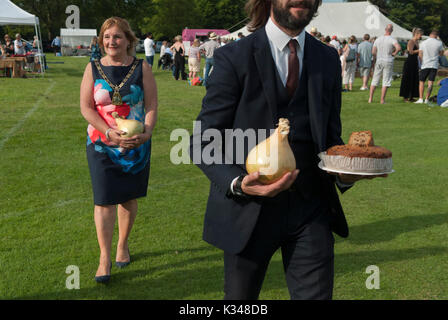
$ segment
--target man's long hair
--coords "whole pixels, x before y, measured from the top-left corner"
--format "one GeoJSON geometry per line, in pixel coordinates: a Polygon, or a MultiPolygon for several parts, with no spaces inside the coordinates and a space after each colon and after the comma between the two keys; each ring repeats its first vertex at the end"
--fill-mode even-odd
{"type": "MultiPolygon", "coordinates": [[[[248,0],[245,6],[246,11],[250,20],[247,27],[250,32],[253,32],[265,25],[269,18],[271,9],[271,0],[248,0]]],[[[316,16],[318,8],[321,4],[322,0],[316,0],[314,10],[316,16]]]]}

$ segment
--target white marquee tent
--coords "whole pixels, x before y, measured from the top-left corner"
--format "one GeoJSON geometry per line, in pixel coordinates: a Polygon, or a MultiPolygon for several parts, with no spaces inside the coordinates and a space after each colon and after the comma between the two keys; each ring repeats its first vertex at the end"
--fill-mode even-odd
{"type": "MultiPolygon", "coordinates": [[[[323,3],[319,9],[318,14],[305,29],[309,33],[312,27],[316,27],[318,32],[325,36],[331,36],[335,35],[341,39],[347,38],[354,35],[361,40],[365,34],[378,37],[384,34],[384,30],[387,24],[392,24],[394,28],[392,36],[398,39],[412,39],[412,33],[391,20],[381,13],[377,6],[376,6],[365,0],[365,2],[352,2],[330,3],[323,3]]],[[[226,36],[230,38],[236,39],[239,32],[243,32],[244,36],[250,34],[246,26],[226,36]]]]}
{"type": "Polygon", "coordinates": [[[392,36],[398,39],[412,39],[412,33],[391,20],[381,13],[377,6],[376,6],[365,0],[365,2],[329,3],[323,3],[319,10],[318,14],[306,28],[306,31],[310,31],[312,27],[316,27],[321,34],[327,36],[335,35],[339,38],[347,38],[354,34],[358,38],[363,38],[364,34],[368,34],[372,37],[378,37],[384,35],[384,29],[388,24],[392,24],[394,28],[392,36]]]}
{"type": "Polygon", "coordinates": [[[17,6],[9,0],[0,0],[0,9],[1,7],[0,16],[0,25],[33,25],[35,28],[35,32],[39,39],[38,44],[38,54],[41,67],[41,71],[43,75],[44,69],[42,55],[43,55],[43,51],[41,47],[41,36],[39,18],[29,13],[17,6]]]}
{"type": "Polygon", "coordinates": [[[60,31],[62,50],[62,55],[71,55],[71,50],[81,45],[81,46],[85,47],[89,47],[93,37],[97,35],[97,29],[71,29],[61,28],[60,31]]]}

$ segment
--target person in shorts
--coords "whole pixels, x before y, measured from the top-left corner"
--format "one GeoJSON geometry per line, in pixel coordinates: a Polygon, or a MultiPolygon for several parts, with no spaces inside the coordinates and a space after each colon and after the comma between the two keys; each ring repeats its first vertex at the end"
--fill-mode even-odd
{"type": "Polygon", "coordinates": [[[358,62],[360,75],[363,80],[363,84],[360,90],[368,90],[367,86],[370,75],[370,71],[372,67],[372,49],[373,45],[370,41],[370,34],[365,34],[363,38],[364,41],[359,44],[358,49],[358,62]]]}
{"type": "Polygon", "coordinates": [[[437,71],[439,67],[439,56],[443,56],[443,45],[441,41],[437,39],[439,34],[437,30],[433,30],[430,35],[429,38],[420,44],[419,56],[421,63],[421,68],[419,74],[419,99],[414,103],[420,104],[424,103],[428,103],[430,95],[431,95],[434,82],[437,75],[437,71]],[[428,89],[426,95],[425,100],[423,100],[424,92],[424,86],[427,79],[428,81],[428,89]]]}
{"type": "Polygon", "coordinates": [[[385,104],[385,97],[388,89],[391,85],[393,72],[394,57],[401,51],[401,47],[396,39],[391,36],[393,29],[393,24],[388,24],[385,29],[385,35],[376,39],[373,45],[372,54],[376,60],[373,78],[371,83],[369,101],[367,102],[372,103],[374,92],[379,83],[381,77],[382,75],[382,81],[381,104],[385,104]]]}

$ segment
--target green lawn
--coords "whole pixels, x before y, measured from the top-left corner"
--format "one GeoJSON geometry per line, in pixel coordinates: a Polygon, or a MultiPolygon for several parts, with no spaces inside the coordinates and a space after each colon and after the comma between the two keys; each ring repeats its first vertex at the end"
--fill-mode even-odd
{"type": "MultiPolygon", "coordinates": [[[[130,241],[133,263],[124,270],[112,269],[112,279],[108,286],[98,285],[93,280],[99,257],[99,252],[93,219],[92,193],[85,153],[86,123],[79,111],[79,87],[87,58],[49,56],[47,61],[64,63],[50,63],[45,78],[25,79],[0,79],[0,103],[2,124],[0,131],[0,299],[223,299],[223,263],[222,252],[202,241],[202,225],[209,184],[205,176],[193,165],[174,165],[169,161],[170,150],[177,142],[170,142],[170,133],[177,128],[186,128],[190,133],[205,91],[204,87],[191,87],[184,81],[174,81],[169,72],[154,70],[159,96],[159,117],[153,138],[151,173],[148,196],[139,201],[139,213],[130,241]],[[74,264],[80,268],[80,290],[66,290],[66,267],[74,264]]],[[[395,172],[387,178],[361,182],[341,197],[350,228],[350,237],[346,239],[336,237],[334,299],[447,299],[448,231],[448,204],[445,183],[448,176],[446,136],[448,129],[448,109],[403,103],[398,94],[400,82],[395,80],[387,98],[387,104],[367,104],[368,93],[356,90],[362,85],[357,78],[355,91],[343,94],[343,137],[346,141],[352,131],[372,129],[376,144],[392,149],[395,172]],[[366,290],[366,267],[377,265],[380,271],[380,290],[366,290]]],[[[278,252],[271,261],[260,299],[289,299],[282,269],[281,257],[278,252]]],[[[114,238],[113,260],[117,237],[117,232],[114,238]]],[[[379,101],[379,89],[375,98],[379,101]]]]}

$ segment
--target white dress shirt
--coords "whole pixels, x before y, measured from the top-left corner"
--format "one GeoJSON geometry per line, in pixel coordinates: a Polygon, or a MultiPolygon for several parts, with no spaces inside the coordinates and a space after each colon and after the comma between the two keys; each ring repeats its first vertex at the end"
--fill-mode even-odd
{"type": "Polygon", "coordinates": [[[278,71],[278,73],[284,86],[286,87],[286,85],[288,74],[288,58],[290,51],[288,44],[291,39],[296,39],[298,43],[297,54],[299,61],[299,79],[302,72],[303,59],[304,55],[305,39],[305,29],[297,36],[292,38],[283,31],[269,18],[269,19],[265,27],[266,32],[271,50],[272,56],[278,71]]]}

